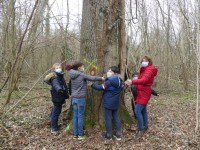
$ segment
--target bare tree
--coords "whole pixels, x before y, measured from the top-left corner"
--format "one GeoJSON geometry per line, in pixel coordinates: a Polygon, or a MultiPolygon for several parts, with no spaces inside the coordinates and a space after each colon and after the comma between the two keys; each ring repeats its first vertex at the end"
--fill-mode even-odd
{"type": "Polygon", "coordinates": [[[197,93],[195,94],[197,94],[196,105],[196,122],[195,133],[195,137],[196,137],[199,126],[199,77],[200,61],[200,3],[198,0],[198,4],[196,9],[197,11],[197,17],[196,15],[197,23],[197,43],[196,50],[197,62],[197,66],[196,79],[197,77],[196,86],[197,84],[196,89],[197,93]]]}

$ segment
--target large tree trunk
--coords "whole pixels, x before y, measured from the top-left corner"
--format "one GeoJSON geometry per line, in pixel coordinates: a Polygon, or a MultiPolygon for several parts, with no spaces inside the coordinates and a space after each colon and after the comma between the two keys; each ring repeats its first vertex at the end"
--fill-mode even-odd
{"type": "MultiPolygon", "coordinates": [[[[95,64],[97,67],[97,73],[100,77],[107,71],[109,67],[114,65],[119,66],[121,70],[121,75],[124,79],[126,58],[125,37],[125,0],[112,1],[106,0],[108,1],[100,1],[96,2],[95,0],[84,0],[83,4],[82,23],[81,28],[81,55],[82,59],[86,59],[93,63],[96,58],[97,60],[95,64]]],[[[87,97],[86,110],[86,118],[85,120],[87,126],[88,124],[92,125],[98,124],[102,125],[103,121],[103,114],[101,102],[102,93],[91,89],[89,89],[87,97]]],[[[124,104],[123,99],[123,95],[122,93],[120,109],[119,111],[124,123],[131,122],[132,120],[127,111],[124,104]]]]}

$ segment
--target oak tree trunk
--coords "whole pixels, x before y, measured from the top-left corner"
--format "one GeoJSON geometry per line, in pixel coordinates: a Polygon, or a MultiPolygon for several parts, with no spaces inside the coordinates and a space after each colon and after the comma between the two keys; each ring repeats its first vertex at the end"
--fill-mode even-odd
{"type": "MultiPolygon", "coordinates": [[[[81,30],[81,54],[82,60],[86,59],[88,61],[93,62],[97,67],[97,75],[102,76],[106,73],[110,66],[119,66],[121,71],[121,77],[124,78],[125,70],[126,57],[125,38],[125,0],[109,1],[110,0],[102,1],[88,0],[84,0],[83,3],[82,21],[81,30]]],[[[103,118],[102,96],[102,92],[96,91],[90,88],[89,89],[86,101],[87,101],[86,106],[86,113],[85,117],[86,126],[89,125],[91,126],[96,125],[103,125],[103,118]]],[[[132,120],[128,113],[124,104],[124,95],[122,91],[119,113],[122,123],[132,122],[132,120]]],[[[85,63],[86,69],[89,64],[86,61],[85,63]]]]}

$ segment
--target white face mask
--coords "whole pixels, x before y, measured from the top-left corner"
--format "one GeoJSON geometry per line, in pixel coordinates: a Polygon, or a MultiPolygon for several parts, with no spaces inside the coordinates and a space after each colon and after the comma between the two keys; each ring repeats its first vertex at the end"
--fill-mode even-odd
{"type": "Polygon", "coordinates": [[[134,80],[138,79],[138,76],[136,75],[134,75],[132,79],[134,80]]]}
{"type": "Polygon", "coordinates": [[[148,66],[149,62],[142,62],[142,65],[140,66],[144,67],[148,66]]]}
{"type": "Polygon", "coordinates": [[[107,72],[107,76],[108,78],[112,76],[114,74],[110,72],[107,72]]]}
{"type": "Polygon", "coordinates": [[[81,66],[80,71],[84,72],[84,67],[82,67],[81,66]]]}
{"type": "Polygon", "coordinates": [[[62,69],[60,68],[58,68],[54,70],[56,71],[54,72],[58,73],[62,73],[62,69]]]}

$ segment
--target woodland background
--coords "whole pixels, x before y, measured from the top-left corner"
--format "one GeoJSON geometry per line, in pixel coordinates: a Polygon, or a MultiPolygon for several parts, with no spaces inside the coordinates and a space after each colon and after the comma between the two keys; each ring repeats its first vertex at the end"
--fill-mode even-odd
{"type": "MultiPolygon", "coordinates": [[[[199,79],[200,57],[200,25],[200,2],[197,0],[150,0],[82,0],[82,17],[71,15],[69,4],[73,1],[66,0],[66,2],[56,0],[52,2],[48,0],[0,0],[0,116],[0,148],[5,149],[116,149],[199,149],[200,145],[199,118],[199,79]],[[63,112],[60,118],[61,132],[58,136],[51,135],[49,131],[49,115],[52,107],[49,91],[49,86],[43,83],[43,78],[50,70],[52,65],[57,62],[63,63],[63,70],[67,64],[71,64],[76,60],[80,60],[84,62],[87,69],[85,73],[89,73],[90,62],[97,67],[97,74],[103,76],[110,65],[118,65],[121,69],[121,76],[125,79],[131,77],[131,74],[139,70],[141,58],[146,55],[150,56],[159,71],[154,83],[153,88],[160,93],[160,98],[153,97],[149,105],[150,129],[140,141],[134,140],[134,133],[136,129],[135,121],[132,115],[130,103],[131,99],[131,95],[129,91],[125,90],[122,95],[122,101],[120,114],[122,118],[123,128],[123,140],[119,142],[114,140],[110,141],[105,141],[99,137],[98,133],[102,130],[103,114],[101,106],[100,93],[89,89],[87,97],[86,125],[89,136],[86,141],[80,142],[73,140],[71,130],[66,132],[65,127],[70,124],[71,119],[69,111],[70,100],[67,100],[66,106],[63,106],[63,112]],[[52,8],[57,3],[66,4],[65,9],[57,10],[59,13],[57,16],[52,8]],[[76,22],[73,21],[76,16],[76,22]]],[[[66,80],[68,83],[69,79],[66,71],[66,80]]]]}

